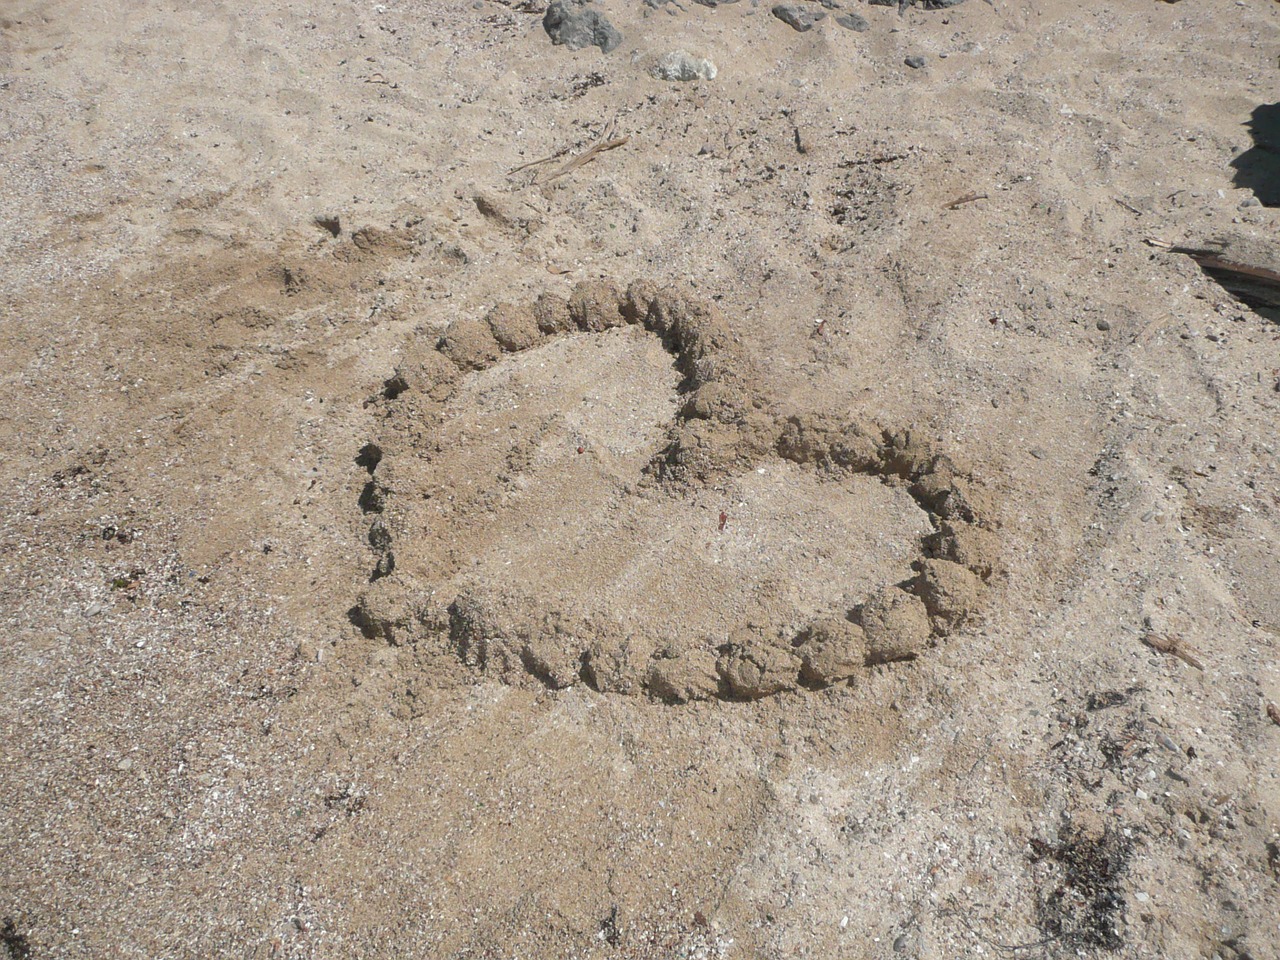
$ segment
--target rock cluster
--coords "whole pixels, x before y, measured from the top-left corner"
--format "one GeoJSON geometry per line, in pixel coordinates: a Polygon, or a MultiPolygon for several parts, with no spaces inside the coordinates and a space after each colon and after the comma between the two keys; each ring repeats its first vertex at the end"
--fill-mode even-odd
{"type": "MultiPolygon", "coordinates": [[[[622,36],[602,13],[594,7],[591,0],[552,0],[545,11],[543,25],[552,42],[574,50],[596,45],[606,54],[621,44],[622,36]]],[[[794,0],[775,4],[769,9],[772,15],[798,32],[808,32],[827,17],[827,10],[835,11],[834,22],[843,28],[857,32],[867,31],[871,26],[866,18],[851,10],[842,10],[838,0],[794,0]]],[[[679,54],[669,54],[654,72],[664,80],[713,79],[716,68],[707,61],[692,61],[695,65],[684,64],[682,69],[669,62],[679,54]]],[[[874,6],[897,6],[900,14],[909,6],[919,5],[926,10],[946,9],[961,4],[965,0],[868,0],[874,6]]],[[[738,2],[738,0],[694,0],[700,5],[713,8],[738,2]]],[[[673,0],[643,0],[646,6],[654,10],[666,6],[673,0]]]]}

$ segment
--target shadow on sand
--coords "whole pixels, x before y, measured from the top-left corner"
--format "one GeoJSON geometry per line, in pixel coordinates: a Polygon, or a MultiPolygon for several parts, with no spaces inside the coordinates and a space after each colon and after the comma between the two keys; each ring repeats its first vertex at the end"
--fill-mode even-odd
{"type": "Polygon", "coordinates": [[[1252,113],[1248,126],[1255,145],[1232,161],[1231,165],[1236,171],[1233,180],[1236,186],[1249,188],[1263,205],[1269,207],[1280,206],[1280,104],[1265,104],[1257,107],[1252,113]]]}

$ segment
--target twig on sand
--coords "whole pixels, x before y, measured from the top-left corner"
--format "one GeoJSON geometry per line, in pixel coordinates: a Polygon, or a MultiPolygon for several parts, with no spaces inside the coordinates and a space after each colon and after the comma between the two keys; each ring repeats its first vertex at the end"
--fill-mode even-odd
{"type": "Polygon", "coordinates": [[[624,136],[619,138],[603,139],[594,144],[582,153],[574,157],[547,178],[547,182],[553,181],[592,161],[602,153],[620,147],[629,141],[629,136],[624,136]]]}
{"type": "Polygon", "coordinates": [[[1147,340],[1149,336],[1158,330],[1166,322],[1172,318],[1172,313],[1166,313],[1148,323],[1145,327],[1134,336],[1130,343],[1134,343],[1147,340]]]}
{"type": "Polygon", "coordinates": [[[558,152],[543,158],[525,163],[507,171],[507,175],[510,176],[520,171],[555,160],[567,153],[569,148],[566,148],[558,152]]]}
{"type": "Polygon", "coordinates": [[[954,200],[944,205],[946,210],[954,210],[962,206],[979,200],[988,199],[988,194],[984,193],[969,193],[954,200]]]}
{"type": "MultiPolygon", "coordinates": [[[[629,141],[629,136],[615,138],[611,136],[615,125],[611,121],[598,141],[546,177],[545,182],[551,182],[592,161],[602,153],[620,147],[629,141]]],[[[506,172],[509,176],[526,169],[544,164],[560,158],[568,152],[567,148],[547,157],[520,165],[506,172]]]]}
{"type": "Polygon", "coordinates": [[[1203,663],[1190,651],[1179,637],[1165,634],[1147,633],[1142,639],[1143,643],[1155,651],[1176,657],[1191,666],[1201,671],[1205,669],[1203,663]]]}

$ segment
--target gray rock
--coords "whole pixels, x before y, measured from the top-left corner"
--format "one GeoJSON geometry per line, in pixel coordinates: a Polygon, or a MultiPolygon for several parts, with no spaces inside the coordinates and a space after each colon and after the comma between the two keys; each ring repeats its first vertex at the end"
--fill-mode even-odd
{"type": "Polygon", "coordinates": [[[566,46],[573,50],[595,45],[608,54],[622,42],[622,36],[602,14],[589,6],[590,0],[552,0],[547,9],[543,21],[544,28],[554,44],[566,46]]]}
{"type": "Polygon", "coordinates": [[[671,81],[682,82],[702,79],[709,80],[716,78],[717,69],[714,63],[707,59],[695,57],[681,49],[664,55],[655,67],[653,73],[657,78],[671,81]]]}
{"type": "Polygon", "coordinates": [[[858,32],[863,32],[869,29],[869,24],[867,20],[858,14],[849,12],[837,15],[834,17],[836,23],[844,28],[858,32]]]}
{"type": "Polygon", "coordinates": [[[807,32],[818,22],[825,18],[826,13],[817,11],[794,4],[778,4],[773,6],[771,12],[777,18],[799,32],[807,32]]]}
{"type": "Polygon", "coordinates": [[[701,5],[713,8],[719,6],[738,2],[738,0],[695,0],[693,1],[701,5]]]}
{"type": "Polygon", "coordinates": [[[909,67],[915,69],[922,69],[926,64],[926,60],[923,56],[913,55],[905,58],[905,64],[909,67]]]}
{"type": "MultiPolygon", "coordinates": [[[[965,0],[924,0],[920,5],[927,10],[936,10],[945,9],[959,5],[965,0]]],[[[887,6],[898,6],[900,13],[908,6],[915,6],[919,0],[869,0],[870,5],[887,6]]]]}

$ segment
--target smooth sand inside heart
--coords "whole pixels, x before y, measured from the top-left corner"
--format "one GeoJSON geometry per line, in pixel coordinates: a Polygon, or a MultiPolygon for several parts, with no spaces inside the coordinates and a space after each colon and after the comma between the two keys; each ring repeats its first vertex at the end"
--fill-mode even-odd
{"type": "Polygon", "coordinates": [[[660,448],[678,408],[678,374],[660,342],[640,328],[632,327],[555,339],[468,377],[448,403],[437,433],[439,452],[419,463],[409,484],[420,493],[401,500],[417,537],[396,539],[399,572],[433,579],[441,602],[469,591],[540,599],[545,606],[571,608],[623,631],[659,639],[693,638],[719,644],[745,624],[792,632],[818,615],[841,613],[879,586],[907,578],[922,537],[932,529],[926,514],[906,492],[864,475],[828,479],[805,467],[773,456],[715,485],[673,493],[641,485],[643,470],[660,448]]]}

